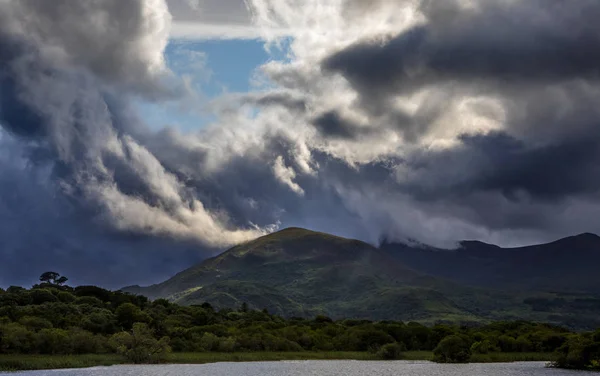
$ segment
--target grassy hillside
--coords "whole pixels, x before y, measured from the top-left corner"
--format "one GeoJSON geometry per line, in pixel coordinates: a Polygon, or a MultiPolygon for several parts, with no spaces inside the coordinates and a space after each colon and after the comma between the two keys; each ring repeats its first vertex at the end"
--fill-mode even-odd
{"type": "Polygon", "coordinates": [[[141,293],[152,298],[165,297],[175,302],[188,305],[209,302],[215,306],[233,308],[244,302],[257,309],[267,308],[271,312],[288,316],[310,316],[316,314],[325,314],[337,317],[355,317],[379,319],[425,319],[433,316],[448,315],[464,315],[463,310],[433,288],[443,286],[445,282],[428,277],[405,266],[386,253],[366,243],[297,228],[290,228],[235,247],[220,255],[182,272],[165,282],[148,288],[126,288],[130,292],[141,293]]]}
{"type": "MultiPolygon", "coordinates": [[[[254,309],[266,308],[269,312],[288,317],[296,316],[307,317],[322,314],[336,318],[353,318],[377,320],[413,320],[428,323],[439,321],[464,322],[479,322],[508,319],[530,319],[586,328],[600,325],[593,302],[574,304],[572,295],[560,298],[553,294],[525,290],[504,292],[498,289],[487,289],[464,285],[452,277],[452,271],[435,274],[415,263],[408,262],[411,267],[389,249],[380,249],[363,242],[297,228],[290,228],[240,245],[184,271],[162,283],[144,288],[138,286],[128,287],[125,291],[155,298],[166,298],[179,304],[192,305],[207,302],[218,308],[237,308],[244,302],[254,309]],[[568,303],[564,306],[556,305],[556,300],[568,303]]],[[[470,273],[467,264],[460,269],[462,273],[470,273]]],[[[434,260],[438,268],[444,269],[440,260],[434,260]]],[[[447,267],[456,267],[450,262],[447,267]]]]}

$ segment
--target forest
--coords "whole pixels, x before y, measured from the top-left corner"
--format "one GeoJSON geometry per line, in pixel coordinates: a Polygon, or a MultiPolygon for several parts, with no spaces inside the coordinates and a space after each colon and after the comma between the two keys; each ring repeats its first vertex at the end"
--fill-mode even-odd
{"type": "MultiPolygon", "coordinates": [[[[209,304],[180,306],[163,299],[151,301],[145,297],[91,286],[70,287],[66,285],[67,278],[52,272],[42,274],[40,283],[28,289],[14,286],[0,290],[0,369],[3,356],[39,354],[43,355],[114,354],[131,363],[155,363],[168,362],[171,353],[311,353],[349,352],[369,354],[370,359],[402,359],[411,352],[428,352],[432,361],[453,363],[494,359],[494,354],[549,354],[553,366],[574,369],[596,369],[600,364],[600,332],[575,332],[553,325],[521,321],[511,322],[497,322],[476,326],[440,324],[426,326],[416,322],[374,321],[349,319],[335,321],[325,316],[310,318],[291,317],[285,318],[271,314],[266,310],[250,310],[245,303],[237,309],[216,310],[209,304]]],[[[508,356],[500,359],[525,359],[508,356]]]]}

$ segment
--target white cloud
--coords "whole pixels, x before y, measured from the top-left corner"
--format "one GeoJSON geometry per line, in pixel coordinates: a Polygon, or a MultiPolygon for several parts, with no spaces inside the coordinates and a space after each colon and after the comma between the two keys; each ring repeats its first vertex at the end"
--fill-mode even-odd
{"type": "MultiPolygon", "coordinates": [[[[222,24],[212,23],[190,22],[180,21],[182,22],[174,22],[171,30],[170,37],[177,40],[229,40],[233,39],[244,40],[251,40],[264,39],[264,34],[262,30],[254,25],[246,24],[222,24]]],[[[278,30],[272,30],[268,33],[283,37],[291,34],[290,30],[280,29],[278,30]]]]}
{"type": "Polygon", "coordinates": [[[305,191],[293,180],[296,178],[296,173],[293,168],[286,166],[284,160],[282,156],[278,156],[275,161],[273,165],[273,171],[278,180],[283,184],[287,186],[298,195],[303,196],[305,191]]]}

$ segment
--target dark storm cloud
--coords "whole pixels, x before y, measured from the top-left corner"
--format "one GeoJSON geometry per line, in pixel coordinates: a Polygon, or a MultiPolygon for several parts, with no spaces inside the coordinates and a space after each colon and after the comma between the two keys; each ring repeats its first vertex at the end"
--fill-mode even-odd
{"type": "Polygon", "coordinates": [[[314,119],[313,124],[318,131],[325,137],[341,138],[346,139],[355,139],[362,133],[367,133],[360,128],[360,127],[347,120],[342,118],[338,112],[334,111],[330,111],[323,114],[314,119]]]}
{"type": "MultiPolygon", "coordinates": [[[[227,96],[218,124],[194,135],[173,129],[151,130],[136,115],[131,99],[174,98],[180,87],[162,63],[164,31],[169,19],[162,1],[95,1],[73,4],[68,1],[25,0],[0,3],[0,153],[0,285],[27,282],[46,269],[56,269],[81,283],[99,283],[110,287],[157,282],[188,265],[230,245],[262,234],[271,225],[302,226],[375,242],[383,233],[393,239],[413,238],[424,243],[447,244],[463,237],[476,238],[492,233],[501,240],[524,231],[540,238],[592,230],[597,223],[600,158],[598,69],[600,60],[597,1],[475,1],[473,7],[463,8],[455,1],[423,1],[418,4],[428,21],[382,43],[366,43],[366,37],[342,50],[319,45],[325,57],[307,67],[298,62],[280,67],[271,62],[264,70],[281,87],[263,92],[227,96]],[[329,84],[334,73],[346,78],[354,92],[345,85],[329,84]],[[465,113],[454,114],[462,99],[478,99],[459,109],[465,113]],[[427,144],[440,139],[452,141],[438,148],[427,144]],[[480,118],[495,124],[480,132],[480,118]],[[239,108],[252,110],[252,120],[240,115],[239,108]],[[108,22],[87,28],[95,17],[108,22]],[[476,125],[453,130],[467,119],[476,125]],[[395,103],[399,95],[407,104],[402,109],[395,103]],[[482,96],[490,97],[494,103],[477,101],[482,96]]],[[[385,0],[369,2],[351,0],[340,13],[352,18],[396,2],[385,0]]]]}
{"type": "Polygon", "coordinates": [[[148,97],[157,98],[175,95],[182,88],[169,85],[168,75],[161,67],[163,58],[162,51],[167,42],[170,17],[167,7],[162,1],[150,0],[145,2],[112,0],[77,2],[65,0],[48,1],[40,0],[9,1],[5,8],[10,10],[4,15],[18,21],[18,27],[25,30],[28,37],[49,47],[60,46],[61,52],[57,51],[56,61],[61,60],[63,64],[71,64],[85,68],[101,79],[103,83],[116,84],[135,90],[148,97]]]}
{"type": "Polygon", "coordinates": [[[69,276],[74,283],[96,283],[115,288],[121,287],[125,284],[140,281],[147,283],[169,276],[202,256],[197,243],[179,242],[171,238],[151,238],[111,231],[94,222],[89,212],[60,191],[49,177],[52,173],[51,165],[33,165],[25,158],[28,154],[23,145],[0,131],[0,235],[0,285],[4,286],[34,283],[38,275],[47,270],[57,270],[69,276]],[[177,250],[166,253],[165,249],[177,250]]]}
{"type": "Polygon", "coordinates": [[[5,40],[0,45],[0,85],[3,89],[3,95],[0,95],[0,122],[6,127],[10,127],[11,131],[17,134],[25,136],[37,136],[42,137],[44,134],[44,119],[38,114],[31,111],[27,103],[22,100],[19,95],[15,95],[18,91],[18,83],[11,71],[11,64],[15,58],[24,54],[28,46],[20,44],[18,38],[12,38],[4,36],[5,40]],[[7,91],[12,94],[6,94],[7,91]]]}
{"type": "MultiPolygon", "coordinates": [[[[119,73],[106,71],[95,62],[88,64],[87,58],[98,53],[92,49],[79,56],[75,52],[91,46],[62,46],[63,37],[52,38],[52,42],[72,56],[66,61],[46,52],[36,39],[12,30],[5,24],[0,30],[1,73],[0,78],[0,145],[2,149],[0,188],[0,248],[2,285],[34,282],[37,275],[48,269],[54,269],[70,277],[73,283],[97,283],[109,287],[156,282],[221,249],[236,236],[241,240],[261,235],[260,231],[249,230],[241,234],[232,229],[247,229],[250,223],[265,227],[281,220],[307,226],[312,224],[303,220],[309,213],[342,219],[350,216],[339,204],[339,196],[321,194],[322,187],[312,178],[301,178],[311,192],[312,203],[307,205],[273,175],[272,161],[281,155],[288,166],[296,166],[288,151],[294,146],[284,137],[273,135],[262,153],[229,157],[225,167],[209,173],[203,171],[211,146],[188,146],[186,137],[172,130],[152,131],[137,118],[129,104],[131,96],[155,97],[155,88],[161,88],[161,77],[134,76],[135,81],[119,81],[139,65],[152,64],[152,60],[132,56],[133,65],[121,64],[119,73]],[[199,214],[198,222],[188,222],[188,217],[199,214]]],[[[284,93],[255,95],[252,104],[259,106],[287,106],[304,112],[306,105],[301,97],[284,93]]],[[[43,3],[29,2],[15,5],[17,10],[27,5],[33,16],[49,22],[43,3]]],[[[93,9],[72,22],[83,23],[97,11],[93,9]]],[[[323,229],[328,220],[315,221],[323,229]]],[[[116,64],[121,55],[108,58],[116,64]]],[[[132,45],[131,54],[141,53],[132,45]]],[[[123,47],[106,53],[117,54],[123,47]]]]}
{"type": "Polygon", "coordinates": [[[462,145],[455,149],[421,154],[406,162],[412,170],[424,172],[416,175],[416,179],[401,184],[403,190],[424,201],[433,200],[450,200],[474,194],[478,192],[499,192],[507,198],[516,201],[533,198],[545,201],[561,200],[570,195],[584,195],[593,194],[600,189],[600,169],[597,162],[600,157],[600,137],[594,136],[561,140],[554,144],[535,146],[529,145],[502,132],[483,135],[464,135],[460,138],[462,145]],[[454,179],[448,179],[443,171],[454,170],[454,179]]]}
{"type": "MultiPolygon", "coordinates": [[[[472,194],[479,191],[497,191],[509,197],[516,197],[516,192],[524,192],[532,197],[547,200],[557,200],[573,195],[592,194],[600,189],[597,164],[600,139],[596,136],[600,115],[593,104],[598,97],[592,90],[585,93],[571,81],[596,86],[600,71],[600,33],[596,21],[600,13],[600,2],[583,0],[576,2],[552,1],[477,1],[473,8],[461,9],[458,2],[423,1],[420,7],[428,21],[397,36],[384,44],[361,42],[336,53],[324,60],[323,66],[326,70],[342,74],[360,94],[364,107],[370,111],[390,112],[389,97],[400,94],[406,95],[435,84],[447,99],[468,95],[490,95],[499,97],[508,104],[507,123],[509,134],[501,132],[484,135],[465,135],[460,138],[461,148],[439,152],[416,153],[411,167],[419,171],[434,170],[417,177],[407,185],[417,197],[433,199],[447,198],[446,193],[472,194]],[[457,181],[440,181],[438,186],[420,183],[435,176],[443,177],[442,169],[465,169],[457,181]],[[455,166],[446,165],[457,159],[463,164],[455,166]],[[560,94],[552,97],[553,90],[560,94]]],[[[445,111],[439,111],[444,101],[440,101],[430,106],[431,112],[426,121],[403,121],[397,122],[419,135],[426,133],[428,125],[445,111]]]]}
{"type": "Polygon", "coordinates": [[[596,24],[600,11],[600,4],[592,0],[567,3],[563,1],[530,1],[521,3],[484,1],[477,2],[476,9],[459,11],[457,4],[452,2],[427,1],[421,7],[430,22],[402,33],[388,42],[381,44],[363,42],[351,46],[326,59],[322,64],[325,69],[341,73],[361,90],[372,92],[384,90],[402,92],[424,85],[447,80],[456,81],[469,80],[475,83],[480,80],[547,83],[552,81],[582,78],[597,79],[599,74],[600,52],[600,34],[596,24]]]}
{"type": "Polygon", "coordinates": [[[43,0],[0,2],[0,127],[1,164],[0,247],[2,284],[34,281],[36,275],[49,268],[57,269],[76,281],[117,287],[123,284],[156,281],[213,252],[228,238],[248,239],[262,233],[252,230],[231,231],[226,222],[206,211],[192,194],[193,190],[166,169],[142,144],[157,137],[135,118],[129,105],[130,99],[137,96],[154,99],[175,94],[172,83],[164,80],[170,75],[161,64],[169,17],[163,1],[95,1],[78,4],[59,1],[50,6],[43,0]],[[162,277],[149,277],[154,269],[162,277]]]}
{"type": "Polygon", "coordinates": [[[600,168],[596,162],[600,159],[600,137],[592,135],[590,137],[567,140],[558,143],[536,147],[528,146],[505,135],[495,135],[463,137],[463,141],[467,149],[484,158],[487,168],[476,177],[472,183],[473,189],[492,190],[499,190],[509,197],[516,197],[521,192],[525,192],[531,196],[546,200],[555,200],[563,198],[568,195],[582,195],[597,192],[600,188],[600,168]]]}

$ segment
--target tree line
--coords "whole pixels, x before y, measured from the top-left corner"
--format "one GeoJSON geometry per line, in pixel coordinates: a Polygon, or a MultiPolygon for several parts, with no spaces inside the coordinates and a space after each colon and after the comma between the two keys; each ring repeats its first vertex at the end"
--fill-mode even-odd
{"type": "Polygon", "coordinates": [[[497,352],[533,352],[556,353],[556,367],[580,369],[597,367],[600,363],[600,331],[589,333],[576,333],[554,325],[521,321],[513,322],[497,322],[476,327],[441,324],[426,326],[415,322],[373,321],[349,319],[335,321],[325,316],[310,318],[285,318],[273,315],[266,311],[250,310],[245,303],[237,310],[226,309],[216,310],[209,304],[180,306],[163,299],[151,301],[145,297],[91,286],[70,287],[65,285],[67,279],[59,275],[44,273],[39,284],[29,289],[12,286],[5,290],[0,289],[0,354],[71,354],[118,353],[137,363],[162,362],[169,352],[260,352],[341,351],[372,352],[382,359],[400,359],[404,351],[433,351],[437,362],[468,362],[472,354],[485,354],[497,352]]]}

